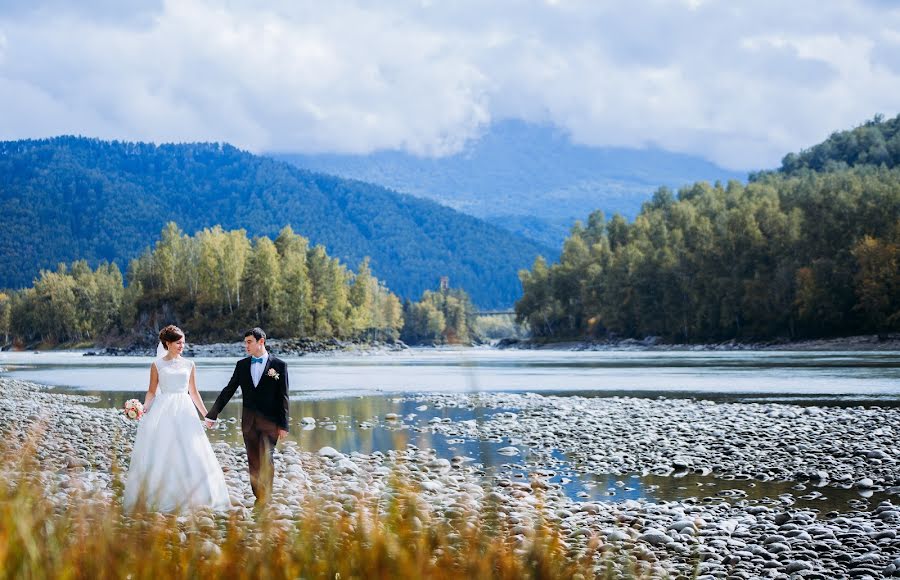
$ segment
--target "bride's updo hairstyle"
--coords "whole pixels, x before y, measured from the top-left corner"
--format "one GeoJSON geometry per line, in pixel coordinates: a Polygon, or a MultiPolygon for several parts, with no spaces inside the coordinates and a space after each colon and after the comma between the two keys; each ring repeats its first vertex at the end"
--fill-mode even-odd
{"type": "Polygon", "coordinates": [[[161,330],[159,334],[159,339],[164,348],[168,349],[168,343],[177,341],[185,336],[184,332],[178,327],[174,325],[168,325],[161,330]]]}

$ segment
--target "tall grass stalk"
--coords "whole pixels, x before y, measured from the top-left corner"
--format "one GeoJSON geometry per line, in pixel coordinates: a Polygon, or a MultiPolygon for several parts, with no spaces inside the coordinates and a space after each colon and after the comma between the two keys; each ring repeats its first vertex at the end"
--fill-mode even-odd
{"type": "Polygon", "coordinates": [[[201,512],[188,516],[123,512],[120,494],[111,501],[91,492],[75,494],[64,502],[57,501],[63,495],[47,489],[47,477],[34,460],[33,441],[11,455],[6,448],[0,461],[0,578],[34,579],[57,578],[89,579],[234,578],[298,579],[445,578],[553,579],[643,577],[635,559],[626,554],[607,553],[596,536],[578,547],[568,546],[558,525],[540,515],[527,530],[507,525],[501,506],[486,499],[479,510],[447,517],[424,506],[415,484],[394,476],[390,493],[378,498],[362,498],[352,511],[326,511],[324,502],[312,492],[305,498],[300,518],[282,521],[264,509],[249,517],[241,511],[219,516],[201,512]],[[611,562],[624,557],[625,565],[614,569],[611,562]]]}

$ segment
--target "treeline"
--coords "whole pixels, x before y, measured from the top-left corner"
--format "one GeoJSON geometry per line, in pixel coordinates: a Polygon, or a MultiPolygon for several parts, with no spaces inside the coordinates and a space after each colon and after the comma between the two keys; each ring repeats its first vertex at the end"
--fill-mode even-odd
{"type": "Polygon", "coordinates": [[[372,271],[401,297],[418,297],[444,274],[469,291],[480,307],[506,307],[521,295],[516,271],[530,264],[536,254],[550,251],[541,245],[431,201],[393,192],[377,185],[306,171],[288,164],[215,143],[179,144],[124,143],[74,137],[60,137],[46,140],[0,141],[0,287],[25,288],[43,271],[84,258],[93,268],[104,260],[117,263],[122,270],[156,240],[155,235],[172,220],[191,234],[219,224],[225,230],[245,229],[250,237],[264,236],[275,240],[283,224],[289,224],[315,244],[327,247],[330,254],[355,267],[368,255],[372,271]]]}
{"type": "Polygon", "coordinates": [[[404,303],[404,317],[405,323],[401,336],[404,341],[411,344],[470,344],[477,339],[476,324],[476,311],[467,293],[460,289],[445,288],[437,291],[425,291],[418,303],[404,303]]]}
{"type": "Polygon", "coordinates": [[[93,271],[84,260],[75,262],[69,267],[61,263],[56,271],[42,271],[32,288],[10,293],[7,303],[6,325],[3,332],[7,339],[17,339],[27,342],[38,340],[53,342],[82,340],[96,338],[122,326],[123,317],[128,310],[124,302],[123,275],[115,264],[102,263],[93,271]]]}
{"type": "Polygon", "coordinates": [[[660,188],[631,224],[617,215],[607,222],[601,212],[592,213],[586,225],[576,224],[565,244],[560,262],[551,266],[539,257],[530,271],[519,272],[525,295],[516,304],[517,319],[528,322],[534,334],[541,337],[598,337],[612,333],[625,337],[662,336],[674,341],[811,337],[900,330],[900,170],[881,165],[839,169],[827,172],[759,173],[747,186],[735,181],[727,185],[700,183],[680,190],[677,195],[660,188]]]}
{"type": "Polygon", "coordinates": [[[784,157],[780,171],[786,174],[797,174],[806,171],[837,171],[860,165],[884,166],[890,168],[900,166],[900,115],[890,120],[884,120],[883,116],[877,114],[873,119],[851,130],[836,132],[823,142],[799,153],[790,153],[784,157]]]}
{"type": "Polygon", "coordinates": [[[10,341],[11,305],[10,295],[4,292],[0,292],[0,332],[3,336],[3,344],[8,344],[10,341]]]}
{"type": "Polygon", "coordinates": [[[403,326],[403,308],[398,298],[370,273],[367,258],[353,273],[319,246],[310,247],[308,240],[285,226],[274,241],[264,236],[251,241],[244,230],[225,231],[218,226],[201,230],[194,236],[185,235],[175,223],[168,223],[155,247],[129,263],[126,286],[117,265],[104,263],[92,271],[84,260],[52,271],[42,271],[32,287],[0,297],[0,322],[6,319],[6,333],[24,342],[56,343],[91,340],[119,333],[153,335],[163,325],[174,322],[189,330],[192,340],[232,340],[244,329],[258,324],[275,336],[289,337],[397,339],[403,326]]]}

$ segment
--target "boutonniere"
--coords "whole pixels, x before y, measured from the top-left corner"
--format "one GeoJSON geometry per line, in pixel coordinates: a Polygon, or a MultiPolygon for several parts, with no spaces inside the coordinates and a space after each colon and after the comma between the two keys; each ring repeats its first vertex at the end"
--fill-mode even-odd
{"type": "Polygon", "coordinates": [[[267,373],[268,376],[276,380],[278,380],[280,377],[279,373],[273,368],[270,368],[267,373]]]}

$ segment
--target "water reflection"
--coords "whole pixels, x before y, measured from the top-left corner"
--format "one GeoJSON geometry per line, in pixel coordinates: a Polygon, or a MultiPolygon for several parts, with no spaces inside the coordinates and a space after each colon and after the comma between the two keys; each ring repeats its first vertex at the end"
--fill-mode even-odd
{"type": "MultiPolygon", "coordinates": [[[[845,511],[867,504],[856,491],[833,488],[795,489],[796,483],[727,480],[690,474],[680,478],[638,474],[625,477],[579,473],[560,452],[528,449],[516,441],[452,438],[434,432],[430,420],[484,422],[502,409],[435,408],[401,398],[409,393],[502,391],[587,396],[685,397],[726,402],[779,402],[795,404],[900,406],[900,352],[668,352],[622,351],[613,352],[464,350],[422,350],[375,356],[344,355],[289,358],[292,388],[290,437],[304,450],[315,452],[327,445],[346,453],[405,449],[409,446],[434,449],[441,457],[465,456],[489,478],[525,481],[542,468],[546,482],[562,487],[571,498],[604,501],[635,499],[711,502],[756,502],[775,507],[808,507],[822,511],[845,511]],[[508,457],[498,451],[513,443],[521,448],[522,456],[508,457]]],[[[11,376],[100,396],[99,406],[120,408],[127,398],[144,398],[150,359],[139,357],[85,357],[78,353],[0,353],[0,366],[11,376]]],[[[197,358],[199,386],[208,406],[231,376],[235,359],[197,358]]],[[[239,427],[240,401],[235,399],[221,415],[223,422],[209,437],[242,445],[239,427]]],[[[873,505],[886,496],[876,491],[867,501],[873,505]]]]}
{"type": "MultiPolygon", "coordinates": [[[[573,500],[614,502],[623,500],[682,501],[703,504],[723,502],[764,505],[775,508],[797,508],[812,509],[822,513],[860,509],[892,497],[883,491],[866,492],[829,486],[817,487],[810,483],[748,480],[732,480],[690,473],[662,476],[650,474],[621,475],[582,473],[560,451],[527,449],[519,440],[504,439],[488,440],[446,436],[431,429],[434,420],[455,422],[473,420],[480,426],[495,414],[516,410],[500,408],[436,407],[398,397],[369,396],[318,400],[291,400],[291,438],[305,451],[316,452],[327,445],[347,454],[357,451],[368,454],[376,451],[405,450],[411,445],[424,449],[434,449],[440,457],[450,459],[457,455],[468,458],[484,475],[495,480],[527,482],[538,472],[548,484],[560,486],[573,500]],[[512,444],[520,448],[522,455],[512,459],[497,451],[512,444]]],[[[240,429],[240,400],[235,400],[223,410],[218,428],[209,432],[211,440],[243,445],[240,429]]],[[[127,399],[144,396],[141,392],[78,391],[99,397],[94,406],[121,408],[127,399]]],[[[208,407],[213,401],[213,397],[203,397],[208,407]]]]}
{"type": "Polygon", "coordinates": [[[877,506],[880,501],[890,499],[890,495],[882,491],[862,490],[824,485],[817,485],[807,482],[742,480],[729,480],[691,473],[665,476],[651,474],[623,476],[588,474],[567,485],[567,495],[599,501],[616,501],[628,499],[644,499],[660,501],[680,501],[701,504],[714,504],[726,502],[742,505],[762,505],[774,508],[811,509],[823,514],[833,511],[844,513],[850,509],[857,510],[867,506],[877,506]]]}

